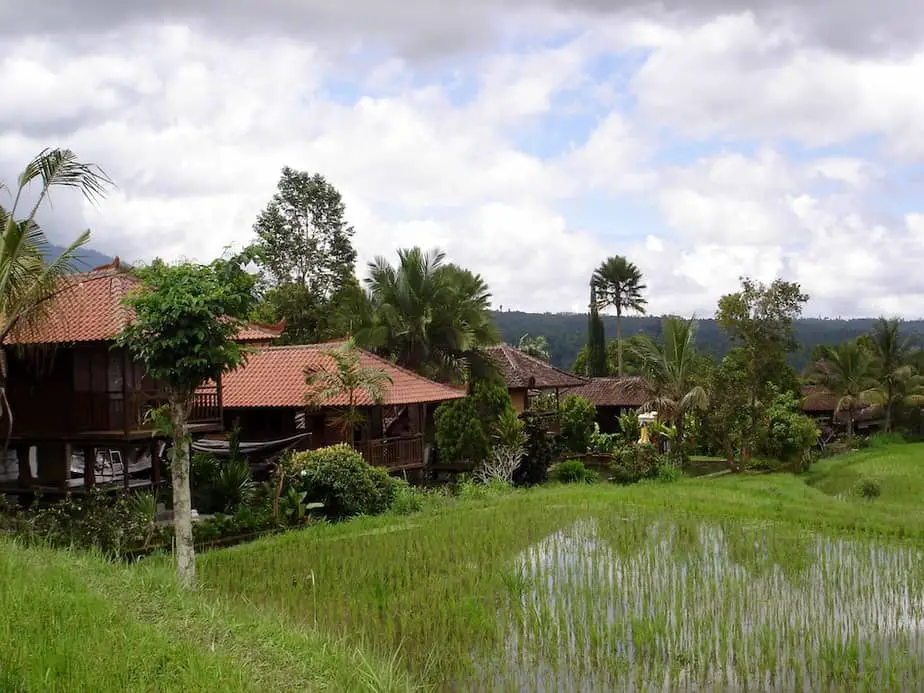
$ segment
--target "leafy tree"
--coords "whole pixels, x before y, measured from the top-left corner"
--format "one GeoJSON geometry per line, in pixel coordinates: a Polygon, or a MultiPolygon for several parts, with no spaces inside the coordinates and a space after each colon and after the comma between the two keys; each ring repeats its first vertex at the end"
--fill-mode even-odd
{"type": "Polygon", "coordinates": [[[531,337],[528,333],[524,333],[520,338],[517,344],[517,349],[526,354],[539,359],[548,363],[550,359],[548,343],[544,336],[531,337]]]}
{"type": "Polygon", "coordinates": [[[6,394],[7,370],[5,348],[11,332],[16,329],[28,329],[44,317],[48,300],[54,296],[63,277],[76,268],[79,249],[89,241],[90,231],[84,231],[52,261],[45,261],[50,242],[35,217],[55,188],[69,188],[79,191],[87,201],[93,202],[102,197],[111,181],[97,166],[81,162],[72,151],[64,149],[44,149],[18,175],[15,193],[1,181],[0,189],[12,192],[12,206],[0,205],[0,332],[0,417],[6,416],[8,428],[3,449],[5,453],[13,423],[13,415],[6,394]],[[23,211],[23,195],[35,182],[38,186],[38,196],[23,211]]]}
{"type": "Polygon", "coordinates": [[[489,316],[490,294],[487,286],[481,277],[457,266],[445,263],[445,254],[439,251],[424,252],[419,248],[398,250],[398,264],[394,266],[381,256],[371,263],[366,284],[369,290],[372,315],[371,324],[357,335],[360,342],[372,347],[407,368],[437,379],[447,381],[463,381],[480,347],[495,344],[500,339],[489,316]]]}
{"type": "Polygon", "coordinates": [[[587,452],[594,429],[596,417],[596,407],[586,399],[577,395],[568,395],[562,400],[560,415],[561,439],[568,450],[577,453],[583,453],[587,452]]]}
{"type": "Polygon", "coordinates": [[[901,335],[901,321],[897,319],[887,319],[881,316],[876,322],[871,333],[866,341],[866,345],[873,355],[872,375],[878,383],[876,400],[883,405],[885,416],[884,428],[886,433],[892,432],[895,405],[905,401],[914,400],[920,389],[920,379],[916,377],[915,370],[910,362],[914,351],[911,337],[901,335]]]}
{"type": "Polygon", "coordinates": [[[315,342],[330,335],[327,319],[332,299],[354,276],[355,251],[352,245],[353,227],[345,222],[345,207],[340,194],[323,176],[285,167],[272,200],[258,216],[254,229],[257,239],[250,249],[261,268],[261,275],[266,292],[261,317],[270,321],[287,319],[286,340],[293,343],[315,342]]]}
{"type": "Polygon", "coordinates": [[[679,441],[683,440],[685,418],[692,412],[705,409],[708,403],[708,395],[702,383],[698,381],[697,364],[695,348],[695,324],[693,320],[684,320],[673,316],[663,319],[662,338],[664,344],[659,344],[647,337],[643,338],[636,352],[643,364],[644,378],[636,381],[638,386],[648,389],[650,396],[646,406],[658,412],[660,418],[673,423],[676,428],[679,441]]]}
{"type": "Polygon", "coordinates": [[[845,412],[847,420],[847,435],[852,438],[854,431],[854,423],[857,411],[875,399],[875,389],[878,385],[873,375],[873,354],[857,340],[852,340],[843,344],[825,349],[824,358],[813,365],[809,375],[810,381],[829,390],[837,399],[835,415],[845,412]]]}
{"type": "Polygon", "coordinates": [[[177,566],[181,584],[191,588],[195,583],[195,557],[193,545],[189,475],[190,469],[188,419],[195,391],[205,383],[219,380],[221,375],[241,365],[245,359],[245,348],[235,341],[235,336],[252,309],[254,301],[254,278],[243,269],[247,258],[236,256],[204,265],[186,263],[171,265],[159,260],[137,270],[142,284],[126,298],[126,304],[134,310],[136,320],[119,334],[118,343],[126,347],[144,366],[148,375],[165,389],[168,403],[158,423],[172,438],[170,461],[172,480],[177,566]]]}
{"type": "Polygon", "coordinates": [[[809,449],[817,443],[820,433],[814,421],[802,413],[800,399],[790,392],[781,392],[774,397],[766,408],[766,431],[763,437],[762,453],[784,462],[792,462],[795,471],[800,471],[805,454],[809,449]]]}
{"type": "Polygon", "coordinates": [[[587,376],[598,377],[607,375],[605,334],[603,324],[598,312],[598,302],[596,296],[594,284],[592,282],[590,292],[587,353],[587,376]]]}
{"type": "Polygon", "coordinates": [[[709,397],[709,406],[703,416],[698,419],[700,433],[708,445],[725,456],[730,468],[740,470],[737,462],[743,450],[748,448],[747,437],[750,433],[752,416],[750,411],[751,403],[748,387],[748,371],[747,356],[742,348],[736,348],[729,353],[711,373],[707,386],[709,397]]]}
{"type": "Polygon", "coordinates": [[[356,426],[364,423],[365,417],[357,408],[357,396],[365,393],[375,404],[380,405],[385,399],[388,388],[393,382],[390,376],[383,370],[362,365],[361,352],[356,346],[354,340],[350,339],[339,348],[322,352],[333,361],[335,368],[331,370],[309,367],[305,374],[309,391],[305,401],[311,406],[321,406],[328,401],[341,397],[346,397],[346,405],[336,417],[336,421],[346,436],[350,447],[354,444],[356,426]]]}
{"type": "Polygon", "coordinates": [[[740,347],[745,357],[751,422],[742,452],[743,462],[747,462],[750,454],[749,441],[756,440],[758,403],[765,399],[770,387],[787,379],[791,385],[794,381],[793,372],[786,362],[786,356],[797,348],[793,332],[793,321],[801,315],[802,307],[808,299],[798,284],[777,279],[768,286],[743,277],[741,291],[723,296],[719,302],[716,319],[735,347],[740,347]]]}
{"type": "Polygon", "coordinates": [[[600,307],[610,306],[616,309],[617,347],[617,375],[621,378],[624,374],[623,368],[621,327],[622,315],[626,310],[644,314],[647,301],[641,294],[647,287],[642,282],[642,274],[635,264],[620,255],[609,258],[600,265],[594,273],[592,282],[596,292],[600,307]]]}

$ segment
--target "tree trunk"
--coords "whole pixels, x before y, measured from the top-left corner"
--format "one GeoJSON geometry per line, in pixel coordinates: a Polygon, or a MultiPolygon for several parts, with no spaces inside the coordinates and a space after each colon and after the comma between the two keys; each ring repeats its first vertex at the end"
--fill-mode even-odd
{"type": "Polygon", "coordinates": [[[853,412],[850,408],[847,413],[848,414],[847,427],[847,433],[848,439],[852,439],[854,435],[854,421],[853,412]]]}
{"type": "Polygon", "coordinates": [[[190,463],[188,444],[189,440],[187,424],[188,414],[188,403],[184,401],[170,401],[170,416],[172,427],[173,446],[171,462],[171,468],[173,492],[173,517],[175,533],[175,551],[178,575],[181,583],[184,587],[191,589],[195,587],[196,575],[196,566],[191,514],[190,463]]]}
{"type": "Polygon", "coordinates": [[[617,349],[617,374],[621,379],[623,376],[623,345],[621,335],[621,307],[617,304],[616,327],[617,349]]]}

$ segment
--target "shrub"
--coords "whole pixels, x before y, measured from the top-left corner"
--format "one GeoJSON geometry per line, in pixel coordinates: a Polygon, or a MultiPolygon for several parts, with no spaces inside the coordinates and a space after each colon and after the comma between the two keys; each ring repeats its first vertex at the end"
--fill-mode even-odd
{"type": "Polygon", "coordinates": [[[782,392],[775,396],[766,410],[766,429],[761,439],[758,451],[761,455],[786,462],[793,461],[801,461],[806,451],[817,443],[820,433],[814,420],[802,414],[799,400],[792,392],[782,392]]]}
{"type": "Polygon", "coordinates": [[[486,459],[490,450],[490,441],[479,417],[478,410],[472,398],[468,397],[452,402],[447,402],[438,406],[434,414],[435,424],[435,440],[441,459],[448,462],[463,461],[470,461],[476,464],[486,459]]]}
{"type": "Polygon", "coordinates": [[[548,478],[548,471],[556,457],[555,446],[547,431],[544,423],[541,418],[527,413],[524,420],[523,432],[525,437],[525,456],[519,467],[514,471],[513,482],[519,486],[543,484],[548,478]]]}
{"type": "Polygon", "coordinates": [[[389,510],[393,513],[399,515],[409,515],[420,511],[423,509],[426,498],[426,492],[413,486],[402,480],[396,480],[393,496],[389,510]]]}
{"type": "Polygon", "coordinates": [[[586,453],[589,447],[596,417],[596,407],[586,399],[576,395],[567,395],[562,402],[560,415],[561,421],[561,438],[563,443],[568,450],[577,453],[586,453]]]}
{"type": "Polygon", "coordinates": [[[611,434],[601,433],[599,426],[595,421],[587,450],[593,453],[604,454],[611,454],[622,442],[622,436],[619,434],[611,434]]]}
{"type": "Polygon", "coordinates": [[[388,509],[395,493],[396,481],[390,477],[384,469],[368,465],[360,454],[348,445],[340,444],[319,449],[296,453],[291,457],[290,466],[296,472],[301,490],[305,492],[309,501],[323,502],[323,513],[328,517],[338,519],[361,514],[373,515],[381,513],[388,509]]]}
{"type": "Polygon", "coordinates": [[[617,450],[614,454],[614,460],[610,468],[611,480],[623,484],[630,484],[646,478],[656,477],[661,463],[661,458],[655,446],[650,444],[641,444],[627,445],[617,450]]]}
{"type": "Polygon", "coordinates": [[[525,452],[524,448],[520,446],[502,445],[496,445],[492,450],[488,458],[476,469],[475,478],[482,483],[488,483],[496,481],[506,484],[511,484],[516,470],[522,462],[525,452]]]}
{"type": "Polygon", "coordinates": [[[579,460],[566,460],[552,466],[549,471],[549,476],[554,480],[563,483],[592,483],[598,481],[598,475],[593,470],[586,468],[584,464],[579,460]]]}
{"type": "Polygon", "coordinates": [[[855,494],[867,500],[873,500],[881,495],[881,488],[879,482],[873,479],[867,478],[861,478],[856,483],[854,489],[855,494]]]}
{"type": "Polygon", "coordinates": [[[229,513],[236,508],[247,504],[252,500],[255,489],[255,485],[252,479],[250,465],[246,459],[238,457],[232,457],[220,465],[218,473],[212,485],[210,498],[212,503],[224,512],[229,513]]]}
{"type": "Polygon", "coordinates": [[[671,461],[665,460],[658,466],[656,479],[662,483],[672,483],[680,480],[683,476],[683,471],[680,466],[671,461]]]}
{"type": "Polygon", "coordinates": [[[619,418],[620,434],[624,441],[629,444],[636,443],[639,439],[641,435],[641,425],[638,411],[630,409],[621,414],[619,418]]]}

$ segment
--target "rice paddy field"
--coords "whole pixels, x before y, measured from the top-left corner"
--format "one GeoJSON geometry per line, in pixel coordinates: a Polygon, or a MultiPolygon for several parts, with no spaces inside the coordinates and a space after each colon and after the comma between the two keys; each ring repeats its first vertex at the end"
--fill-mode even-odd
{"type": "Polygon", "coordinates": [[[895,445],[824,460],[806,474],[704,476],[671,484],[564,486],[477,496],[438,503],[415,515],[362,518],[338,525],[316,527],[202,555],[199,593],[185,596],[169,587],[169,564],[162,558],[127,567],[96,563],[97,559],[11,547],[3,552],[7,585],[0,586],[0,687],[4,690],[186,690],[683,691],[924,691],[924,445],[895,445]],[[95,685],[70,687],[60,675],[71,630],[81,627],[90,646],[83,681],[95,685]],[[10,616],[24,565],[34,594],[24,615],[10,616]],[[8,650],[20,626],[43,657],[29,658],[25,645],[8,650]],[[882,494],[871,502],[854,493],[862,480],[876,480],[882,494]],[[64,615],[69,598],[84,604],[75,615],[64,615]],[[133,637],[145,644],[143,656],[124,644],[133,637]],[[75,589],[48,587],[69,574],[75,589]],[[125,673],[129,665],[148,668],[134,680],[125,673]],[[119,648],[109,661],[102,656],[112,646],[119,648]]]}

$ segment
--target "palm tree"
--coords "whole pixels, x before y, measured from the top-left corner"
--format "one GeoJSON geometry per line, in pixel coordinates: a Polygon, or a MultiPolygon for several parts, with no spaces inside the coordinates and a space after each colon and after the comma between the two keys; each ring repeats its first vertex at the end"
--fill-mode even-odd
{"type": "Polygon", "coordinates": [[[76,269],[78,250],[89,241],[90,231],[84,231],[52,261],[45,260],[50,243],[35,216],[48,199],[53,188],[67,188],[79,191],[87,201],[94,202],[103,196],[111,181],[101,169],[94,165],[81,162],[72,151],[64,149],[44,149],[32,160],[18,176],[15,191],[0,181],[0,188],[11,193],[12,205],[8,208],[0,204],[0,335],[0,418],[7,416],[7,426],[4,453],[12,430],[13,416],[7,397],[8,371],[5,350],[8,338],[13,330],[30,328],[45,315],[48,302],[59,291],[62,278],[76,269]],[[34,183],[38,184],[38,195],[23,211],[23,195],[34,183]]]}
{"type": "Polygon", "coordinates": [[[623,345],[621,335],[621,317],[626,310],[644,314],[647,301],[641,294],[647,287],[642,282],[642,275],[637,266],[621,256],[607,258],[593,273],[592,282],[595,288],[599,307],[612,306],[616,311],[617,365],[617,376],[623,377],[623,345]]]}
{"type": "Polygon", "coordinates": [[[497,343],[499,337],[490,317],[490,294],[487,286],[481,277],[455,265],[445,263],[445,254],[440,251],[425,252],[417,247],[398,251],[398,264],[394,266],[381,256],[369,264],[369,275],[365,282],[369,292],[373,315],[372,324],[359,334],[360,341],[388,356],[404,367],[441,380],[463,380],[479,347],[497,343]]]}
{"type": "Polygon", "coordinates": [[[322,406],[331,400],[345,400],[342,412],[337,418],[337,422],[347,437],[348,443],[352,446],[355,441],[355,426],[364,422],[364,415],[357,411],[357,396],[364,393],[377,405],[381,405],[387,393],[387,389],[392,383],[390,376],[382,370],[362,365],[361,353],[351,338],[339,348],[322,352],[334,362],[335,369],[311,368],[305,370],[306,382],[310,389],[305,399],[309,406],[322,406]]]}
{"type": "Polygon", "coordinates": [[[873,354],[872,374],[878,383],[876,401],[884,406],[885,421],[884,426],[886,434],[892,431],[893,408],[896,403],[907,401],[915,401],[920,389],[920,383],[910,362],[914,350],[910,337],[902,337],[900,333],[901,320],[897,319],[887,319],[881,316],[874,325],[872,332],[866,340],[873,354]]]}
{"type": "Polygon", "coordinates": [[[633,348],[642,366],[644,377],[628,379],[631,385],[647,390],[649,398],[645,405],[645,409],[658,411],[659,417],[674,424],[679,441],[683,439],[684,422],[687,414],[703,409],[708,405],[708,396],[705,390],[697,381],[697,361],[695,347],[695,319],[686,320],[675,317],[667,317],[662,320],[663,344],[658,344],[647,336],[641,337],[633,348]]]}
{"type": "Polygon", "coordinates": [[[528,355],[546,362],[550,361],[549,345],[547,339],[543,336],[531,337],[527,332],[520,337],[517,346],[518,350],[528,355]]]}
{"type": "Polygon", "coordinates": [[[877,398],[876,389],[879,385],[873,375],[874,370],[874,355],[856,339],[834,347],[827,346],[822,350],[823,358],[814,364],[809,374],[809,381],[824,387],[836,398],[835,417],[843,411],[847,416],[847,437],[853,437],[855,414],[865,404],[874,402],[877,398]]]}

